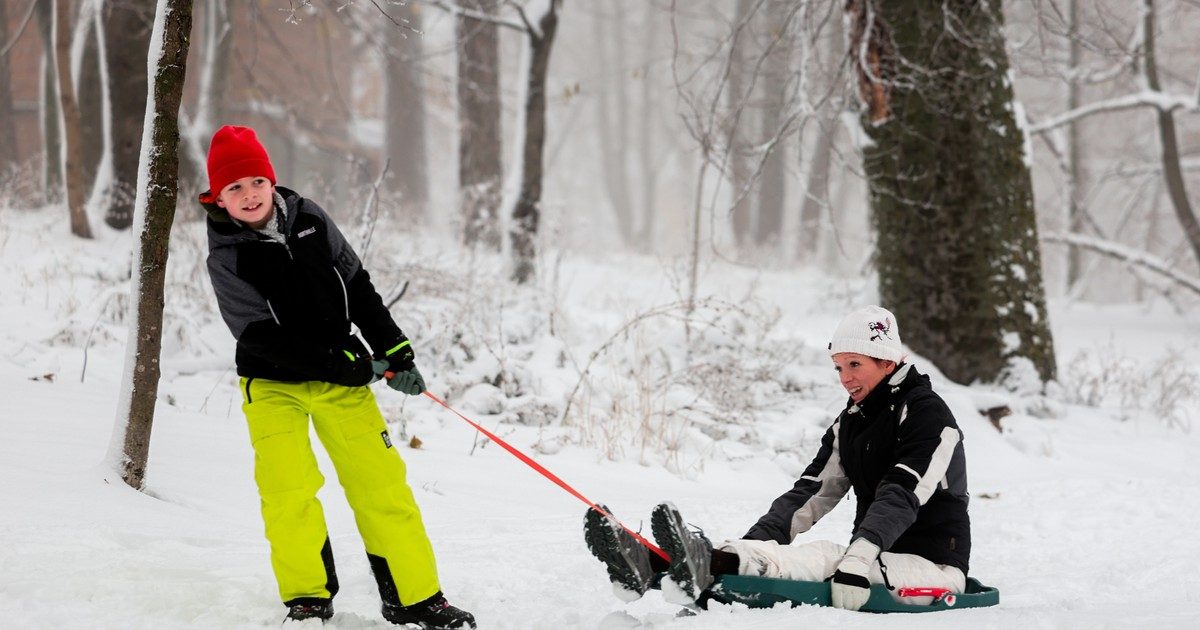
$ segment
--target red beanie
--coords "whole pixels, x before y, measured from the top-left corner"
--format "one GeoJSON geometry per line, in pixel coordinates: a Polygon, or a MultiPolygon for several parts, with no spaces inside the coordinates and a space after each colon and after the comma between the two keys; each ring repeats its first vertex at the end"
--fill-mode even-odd
{"type": "Polygon", "coordinates": [[[224,187],[241,178],[258,176],[265,177],[275,184],[276,176],[265,148],[259,141],[254,130],[248,127],[225,125],[216,131],[211,140],[207,161],[207,167],[210,191],[214,196],[220,194],[224,187]]]}

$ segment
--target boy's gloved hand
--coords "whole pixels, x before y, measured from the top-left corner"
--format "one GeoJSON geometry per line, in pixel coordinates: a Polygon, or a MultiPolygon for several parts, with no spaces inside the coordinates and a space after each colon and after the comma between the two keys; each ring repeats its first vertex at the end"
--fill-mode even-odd
{"type": "Polygon", "coordinates": [[[334,384],[350,387],[365,386],[376,380],[372,361],[368,358],[356,358],[340,350],[331,350],[327,371],[329,375],[327,381],[334,384]]]}
{"type": "Polygon", "coordinates": [[[388,361],[378,360],[372,360],[371,363],[374,375],[371,381],[373,383],[383,378],[389,367],[388,361]]]}
{"type": "Polygon", "coordinates": [[[851,543],[832,577],[831,590],[831,598],[833,606],[844,609],[857,611],[866,603],[870,595],[870,584],[868,576],[871,565],[878,557],[880,550],[878,546],[863,538],[858,538],[851,543]]]}
{"type": "Polygon", "coordinates": [[[388,386],[407,395],[418,395],[426,389],[424,380],[414,362],[414,354],[410,341],[402,335],[398,344],[386,352],[385,357],[388,365],[383,375],[387,380],[388,386]]]}
{"type": "Polygon", "coordinates": [[[407,395],[418,395],[425,391],[426,387],[422,376],[414,364],[409,370],[394,373],[387,381],[388,386],[407,395]]]}

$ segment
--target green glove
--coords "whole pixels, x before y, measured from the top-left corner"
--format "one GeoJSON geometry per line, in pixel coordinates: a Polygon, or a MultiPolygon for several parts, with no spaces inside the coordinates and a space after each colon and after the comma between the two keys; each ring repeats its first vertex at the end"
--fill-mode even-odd
{"type": "Polygon", "coordinates": [[[374,375],[371,381],[371,384],[383,378],[389,366],[388,361],[378,360],[372,360],[371,362],[374,375]]]}
{"type": "Polygon", "coordinates": [[[418,395],[425,391],[426,387],[422,376],[414,364],[410,369],[394,373],[387,381],[388,386],[407,395],[418,395]]]}

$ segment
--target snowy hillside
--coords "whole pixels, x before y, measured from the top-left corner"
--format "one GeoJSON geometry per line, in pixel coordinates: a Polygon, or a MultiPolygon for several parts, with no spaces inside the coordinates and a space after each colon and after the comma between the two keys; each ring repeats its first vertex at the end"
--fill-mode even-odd
{"type": "MultiPolygon", "coordinates": [[[[719,606],[697,617],[680,619],[656,592],[628,606],[612,596],[602,566],[588,554],[581,537],[583,506],[425,398],[410,399],[375,385],[397,443],[421,442],[401,450],[438,557],[443,586],[451,601],[475,614],[482,628],[1150,628],[1200,628],[1200,540],[1193,534],[1200,517],[1200,372],[1200,320],[1168,309],[1050,304],[1062,384],[1047,399],[953,385],[917,357],[955,412],[966,435],[974,538],[972,574],[1002,591],[1000,607],[913,616],[878,616],[819,608],[755,610],[719,606]],[[999,433],[976,409],[997,403],[1014,407],[999,433]]],[[[406,279],[411,287],[392,312],[412,339],[431,388],[637,528],[655,503],[669,499],[713,538],[738,537],[803,468],[825,426],[845,400],[822,348],[838,319],[847,309],[873,300],[866,285],[817,275],[709,265],[700,278],[704,301],[685,327],[679,267],[651,258],[578,259],[569,252],[546,258],[541,289],[501,294],[499,261],[468,258],[431,235],[369,252],[366,263],[382,293],[406,279]]],[[[201,225],[180,226],[173,241],[160,395],[145,494],[132,491],[101,466],[111,434],[121,376],[130,236],[105,231],[92,243],[68,237],[64,209],[0,209],[0,508],[0,626],[7,628],[274,628],[283,618],[267,556],[228,331],[213,310],[201,225]]],[[[383,628],[377,593],[351,517],[327,458],[319,455],[327,482],[322,494],[342,587],[329,628],[383,628]]],[[[846,500],[808,536],[845,540],[854,509],[846,500]]]]}

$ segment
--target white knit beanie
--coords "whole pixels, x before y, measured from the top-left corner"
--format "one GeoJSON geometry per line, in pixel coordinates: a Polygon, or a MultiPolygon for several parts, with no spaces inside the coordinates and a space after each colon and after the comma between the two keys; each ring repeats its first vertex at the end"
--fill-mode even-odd
{"type": "Polygon", "coordinates": [[[839,353],[850,352],[899,363],[904,356],[897,323],[894,315],[888,310],[878,306],[867,306],[849,313],[839,324],[829,344],[829,351],[831,356],[839,353]]]}

